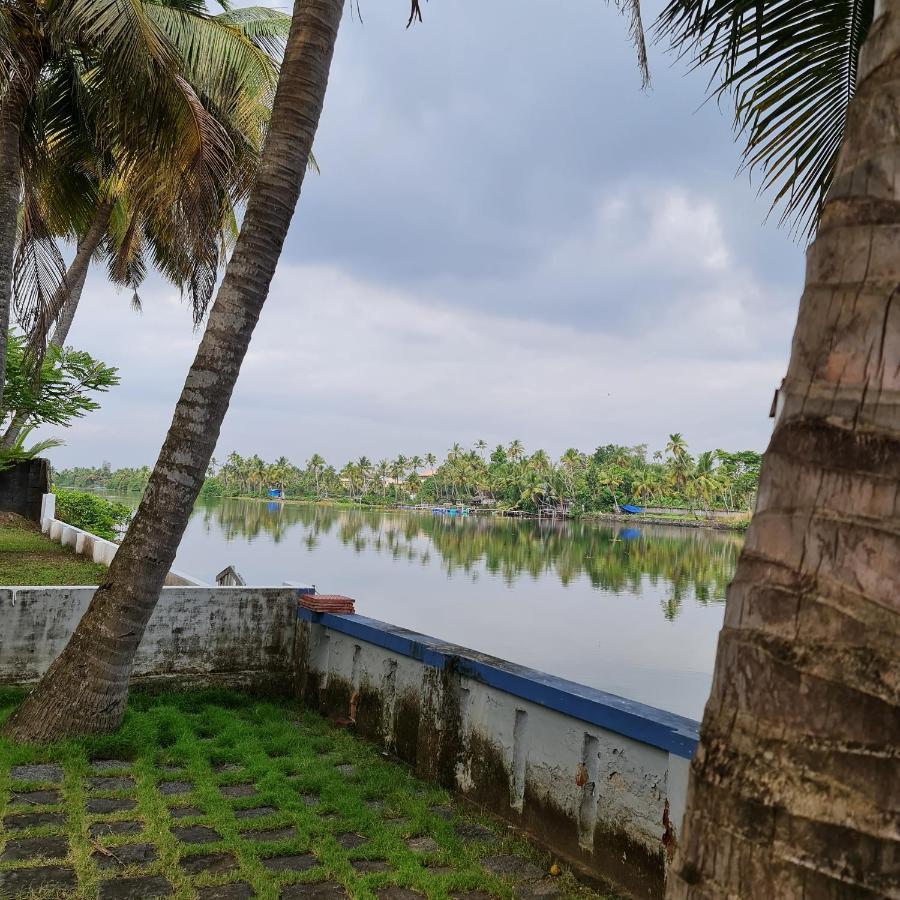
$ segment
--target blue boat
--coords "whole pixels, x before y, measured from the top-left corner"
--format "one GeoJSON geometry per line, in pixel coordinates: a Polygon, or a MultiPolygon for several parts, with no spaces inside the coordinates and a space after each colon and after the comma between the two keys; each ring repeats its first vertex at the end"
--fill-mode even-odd
{"type": "Polygon", "coordinates": [[[624,512],[628,514],[636,514],[642,512],[642,508],[633,505],[627,504],[620,505],[620,509],[624,512]]]}

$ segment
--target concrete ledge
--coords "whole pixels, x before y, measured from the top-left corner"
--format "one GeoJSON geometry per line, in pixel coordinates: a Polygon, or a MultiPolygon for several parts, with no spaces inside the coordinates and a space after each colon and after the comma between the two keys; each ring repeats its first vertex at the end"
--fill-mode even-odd
{"type": "Polygon", "coordinates": [[[675,847],[686,800],[689,760],[697,741],[699,725],[691,720],[361,616],[318,614],[299,608],[295,655],[296,691],[308,706],[353,723],[357,731],[412,765],[420,777],[438,782],[510,821],[587,874],[610,881],[629,896],[662,897],[667,863],[675,847]]]}
{"type": "Polygon", "coordinates": [[[518,697],[583,721],[594,724],[689,760],[694,754],[699,738],[699,723],[691,719],[558,677],[359,615],[317,614],[301,608],[297,611],[299,619],[320,624],[333,631],[355,637],[438,669],[453,668],[460,674],[518,697]]]}

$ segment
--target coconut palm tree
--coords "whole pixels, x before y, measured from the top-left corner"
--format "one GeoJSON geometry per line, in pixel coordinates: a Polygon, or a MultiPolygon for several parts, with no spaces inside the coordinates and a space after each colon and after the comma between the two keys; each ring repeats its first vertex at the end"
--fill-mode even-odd
{"type": "MultiPolygon", "coordinates": [[[[299,194],[323,104],[333,52],[343,8],[343,0],[295,0],[293,18],[259,172],[247,206],[243,224],[159,458],[141,502],[106,577],[66,647],[16,713],[6,723],[4,732],[21,740],[48,740],[67,734],[107,731],[121,722],[134,655],[170,567],[202,483],[243,360],[267,293],[299,194]]],[[[121,29],[106,16],[101,22],[79,24],[95,31],[121,29]]]]}
{"type": "MultiPolygon", "coordinates": [[[[102,122],[92,120],[90,103],[80,117],[58,103],[73,99],[73,92],[60,88],[55,78],[46,79],[38,88],[35,106],[55,111],[40,118],[42,128],[31,139],[29,165],[24,172],[24,207],[33,216],[36,212],[51,233],[75,241],[76,254],[53,290],[34,270],[52,247],[31,247],[33,241],[48,241],[43,229],[21,228],[13,286],[17,312],[24,327],[31,331],[32,370],[38,375],[51,328],[56,323],[48,343],[62,349],[74,319],[91,261],[97,254],[107,256],[111,280],[136,291],[145,274],[148,255],[189,300],[199,322],[206,309],[224,247],[230,243],[235,221],[234,204],[245,199],[259,158],[265,126],[277,78],[276,56],[286,37],[290,17],[262,8],[245,10],[237,20],[230,11],[215,17],[189,11],[177,19],[165,16],[158,20],[159,29],[185,57],[180,70],[208,114],[224,129],[232,147],[228,172],[203,204],[207,216],[201,224],[195,213],[185,214],[184,201],[193,201],[188,179],[161,182],[170,192],[146,190],[163,161],[148,157],[135,164],[101,140],[102,122]],[[230,69],[228,99],[221,90],[212,96],[208,71],[210,64],[230,69]],[[71,119],[80,135],[59,142],[60,122],[71,119]]],[[[90,96],[90,73],[75,72],[71,76],[83,81],[81,93],[90,96]]],[[[2,440],[5,445],[13,440],[22,423],[15,421],[2,440]]]]}
{"type": "Polygon", "coordinates": [[[896,222],[900,221],[900,186],[894,174],[900,123],[900,1],[878,0],[862,52],[841,36],[860,35],[869,4],[848,2],[673,3],[688,10],[684,32],[722,66],[738,91],[738,109],[757,109],[749,124],[753,150],[772,160],[772,174],[802,170],[788,197],[800,214],[821,198],[787,375],[781,387],[778,419],[762,465],[756,509],[728,596],[713,683],[689,780],[687,807],[666,892],[670,900],[736,897],[882,897],[896,895],[896,793],[900,714],[895,674],[900,668],[900,530],[897,526],[897,484],[900,479],[900,380],[900,316],[895,298],[900,272],[896,222]]]}
{"type": "MultiPolygon", "coordinates": [[[[234,96],[234,84],[228,82],[229,70],[200,51],[197,30],[188,26],[192,16],[210,18],[190,3],[171,8],[141,0],[112,6],[104,0],[53,0],[47,3],[20,0],[0,5],[0,317],[0,388],[12,295],[13,259],[23,172],[41,171],[42,129],[33,127],[38,122],[52,130],[56,152],[71,153],[72,162],[82,159],[83,124],[102,133],[102,143],[116,155],[124,169],[145,173],[144,190],[149,193],[160,191],[182,199],[179,214],[208,219],[207,208],[221,192],[234,150],[226,131],[202,104],[197,87],[226,108],[234,96]],[[187,67],[203,73],[194,85],[184,76],[187,67]],[[151,158],[157,163],[152,171],[143,162],[151,158]]],[[[37,290],[46,296],[48,274],[62,262],[39,241],[30,244],[28,236],[45,230],[37,218],[37,204],[26,204],[22,225],[26,233],[25,245],[35,248],[34,277],[42,281],[37,290]]],[[[60,191],[71,191],[71,205],[84,209],[86,181],[74,163],[60,191]]]]}
{"type": "Polygon", "coordinates": [[[307,462],[307,469],[313,473],[316,489],[316,495],[317,499],[321,496],[320,485],[320,480],[321,474],[325,466],[325,460],[319,453],[314,453],[307,462]]]}

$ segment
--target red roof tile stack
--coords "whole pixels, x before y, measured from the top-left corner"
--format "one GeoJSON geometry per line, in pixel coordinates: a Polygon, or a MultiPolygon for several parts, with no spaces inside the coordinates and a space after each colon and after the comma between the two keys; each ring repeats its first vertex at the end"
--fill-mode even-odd
{"type": "Polygon", "coordinates": [[[323,613],[351,614],[355,612],[354,599],[341,595],[311,594],[302,594],[299,601],[301,607],[314,612],[323,613]]]}

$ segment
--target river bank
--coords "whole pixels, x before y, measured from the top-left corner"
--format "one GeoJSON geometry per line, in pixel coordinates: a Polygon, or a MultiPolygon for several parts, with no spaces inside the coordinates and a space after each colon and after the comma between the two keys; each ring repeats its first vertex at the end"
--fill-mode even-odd
{"type": "Polygon", "coordinates": [[[512,519],[527,521],[583,521],[601,523],[627,522],[632,524],[657,525],[743,532],[747,529],[752,514],[748,512],[735,512],[732,517],[726,518],[720,515],[725,511],[717,510],[719,518],[706,517],[699,513],[693,516],[678,514],[631,514],[594,511],[572,514],[543,515],[521,510],[505,510],[471,506],[464,504],[448,507],[439,504],[414,506],[394,503],[365,503],[338,498],[330,499],[296,498],[277,498],[242,495],[229,495],[206,499],[235,500],[335,508],[389,512],[426,512],[439,508],[466,509],[469,516],[483,518],[512,519]]]}

